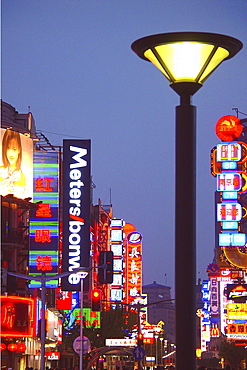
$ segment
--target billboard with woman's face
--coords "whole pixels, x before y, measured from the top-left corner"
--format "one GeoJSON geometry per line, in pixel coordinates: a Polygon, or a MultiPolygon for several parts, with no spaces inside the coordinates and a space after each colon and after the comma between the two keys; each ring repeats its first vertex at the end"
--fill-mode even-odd
{"type": "Polygon", "coordinates": [[[1,145],[0,158],[0,194],[4,196],[12,193],[15,197],[23,199],[28,197],[33,198],[33,142],[31,138],[10,129],[1,129],[1,140],[0,147],[1,145]]]}

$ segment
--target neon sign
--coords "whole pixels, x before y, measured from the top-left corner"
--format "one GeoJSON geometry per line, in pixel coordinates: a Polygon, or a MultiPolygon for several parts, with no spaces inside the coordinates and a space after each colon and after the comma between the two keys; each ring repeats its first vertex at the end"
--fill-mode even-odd
{"type": "Polygon", "coordinates": [[[242,185],[242,178],[240,174],[238,173],[223,173],[221,174],[217,174],[217,191],[238,191],[241,189],[242,185]]]}
{"type": "Polygon", "coordinates": [[[123,228],[125,224],[124,220],[120,219],[111,219],[110,228],[110,247],[113,254],[113,281],[110,287],[110,301],[123,301],[123,243],[124,235],[123,228]]]}
{"type": "Polygon", "coordinates": [[[90,192],[91,182],[90,178],[91,158],[91,144],[90,140],[63,140],[64,155],[63,172],[63,240],[62,263],[62,268],[63,272],[71,272],[69,276],[62,279],[62,290],[73,291],[80,291],[80,276],[72,271],[81,267],[88,267],[90,262],[90,192]]]}
{"type": "Polygon", "coordinates": [[[0,335],[6,337],[30,337],[30,338],[34,336],[35,322],[36,322],[35,315],[35,299],[13,296],[0,296],[1,312],[1,331],[0,335]]]}
{"type": "Polygon", "coordinates": [[[233,203],[229,202],[227,203],[223,203],[217,204],[217,221],[240,221],[242,217],[242,208],[240,204],[236,202],[237,203],[233,203]]]}
{"type": "Polygon", "coordinates": [[[142,292],[142,236],[139,232],[133,231],[127,235],[127,264],[128,268],[127,275],[127,285],[128,303],[133,302],[136,298],[141,296],[142,292]]]}
{"type": "MultiPolygon", "coordinates": [[[[58,152],[41,152],[39,151],[34,153],[34,202],[38,202],[38,207],[36,210],[32,210],[30,224],[30,240],[29,263],[29,270],[30,274],[39,275],[43,272],[47,272],[51,275],[58,273],[58,254],[59,232],[58,214],[59,198],[59,191],[58,187],[59,181],[59,163],[58,152]]],[[[46,282],[46,287],[57,288],[58,282],[56,279],[46,282]]],[[[32,280],[28,288],[36,288],[41,286],[41,283],[32,280]]]]}
{"type": "Polygon", "coordinates": [[[223,141],[232,141],[237,139],[241,134],[243,130],[243,127],[238,117],[231,115],[225,115],[218,120],[216,124],[215,130],[218,137],[223,141]]]}
{"type": "Polygon", "coordinates": [[[238,143],[226,143],[222,144],[218,144],[216,149],[217,153],[216,156],[217,162],[221,162],[225,161],[229,162],[230,161],[240,161],[241,157],[241,145],[238,143]]]}

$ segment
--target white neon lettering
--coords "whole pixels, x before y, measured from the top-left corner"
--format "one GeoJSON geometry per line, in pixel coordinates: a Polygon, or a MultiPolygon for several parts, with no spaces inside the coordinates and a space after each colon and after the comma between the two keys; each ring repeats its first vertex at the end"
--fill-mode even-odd
{"type": "Polygon", "coordinates": [[[75,161],[75,163],[71,164],[70,167],[71,168],[86,167],[88,162],[83,159],[80,158],[84,156],[87,154],[87,150],[83,148],[73,147],[75,146],[70,146],[70,150],[79,153],[77,154],[76,154],[72,157],[75,161]]]}
{"type": "Polygon", "coordinates": [[[81,194],[81,193],[80,189],[76,188],[72,188],[69,193],[70,197],[74,199],[75,197],[76,199],[80,198],[81,194]]]}
{"type": "MultiPolygon", "coordinates": [[[[81,188],[85,184],[80,180],[82,175],[80,168],[87,166],[87,161],[82,158],[87,154],[87,149],[81,148],[74,146],[70,146],[70,151],[75,152],[72,158],[74,162],[70,164],[70,169],[69,176],[70,180],[69,187],[69,204],[76,206],[74,207],[69,207],[69,218],[70,218],[68,227],[69,229],[68,244],[69,242],[68,263],[68,271],[72,272],[80,267],[81,253],[81,240],[80,231],[84,224],[84,220],[80,217],[81,215],[81,188]]],[[[80,278],[79,274],[72,273],[68,276],[68,280],[69,284],[74,285],[78,284],[80,282],[80,278]]]]}

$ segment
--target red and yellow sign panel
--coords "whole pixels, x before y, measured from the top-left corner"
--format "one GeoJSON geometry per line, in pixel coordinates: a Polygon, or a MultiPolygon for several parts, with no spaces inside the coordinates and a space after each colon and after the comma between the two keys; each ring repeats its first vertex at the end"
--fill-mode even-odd
{"type": "Polygon", "coordinates": [[[127,267],[128,265],[127,274],[127,287],[128,303],[132,302],[138,297],[142,296],[142,235],[138,232],[134,231],[127,235],[127,267]]]}
{"type": "Polygon", "coordinates": [[[232,304],[228,304],[227,307],[227,315],[228,319],[233,320],[247,320],[247,304],[245,303],[234,303],[232,304]]]}
{"type": "Polygon", "coordinates": [[[231,115],[227,115],[222,117],[217,121],[217,123],[215,129],[217,136],[223,141],[233,141],[237,139],[241,134],[243,130],[243,127],[238,117],[231,115]]]}
{"type": "Polygon", "coordinates": [[[0,296],[1,306],[1,330],[0,335],[7,337],[34,337],[35,321],[35,300],[31,298],[27,298],[14,296],[0,296]]]}

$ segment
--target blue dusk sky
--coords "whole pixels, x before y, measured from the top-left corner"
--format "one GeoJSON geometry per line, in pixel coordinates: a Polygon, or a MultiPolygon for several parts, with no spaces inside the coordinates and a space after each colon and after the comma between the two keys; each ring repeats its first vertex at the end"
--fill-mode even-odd
{"type": "Polygon", "coordinates": [[[244,48],[233,58],[224,62],[209,78],[192,99],[197,108],[197,277],[206,278],[206,266],[213,261],[214,249],[214,193],[217,182],[210,172],[210,151],[219,141],[214,130],[217,119],[228,114],[236,114],[235,107],[239,112],[239,118],[246,118],[247,108],[247,67],[247,2],[242,0],[36,0],[2,0],[2,99],[13,106],[20,113],[28,113],[29,107],[36,121],[36,128],[44,133],[53,145],[61,145],[64,138],[92,139],[92,171],[93,181],[96,186],[93,193],[94,204],[98,204],[98,197],[105,204],[113,203],[113,216],[133,224],[143,236],[143,284],[154,282],[174,287],[174,275],[175,139],[175,106],[179,104],[179,97],[170,87],[165,77],[151,64],[137,57],[131,49],[132,42],[142,37],[159,33],[186,31],[195,31],[219,33],[235,37],[243,42],[244,48]]]}

